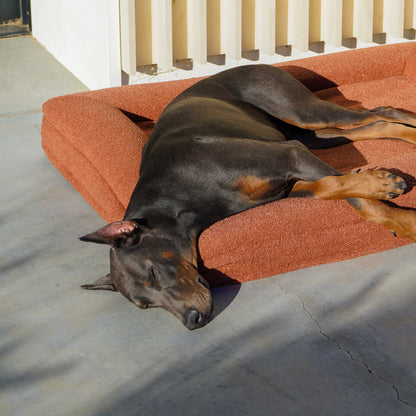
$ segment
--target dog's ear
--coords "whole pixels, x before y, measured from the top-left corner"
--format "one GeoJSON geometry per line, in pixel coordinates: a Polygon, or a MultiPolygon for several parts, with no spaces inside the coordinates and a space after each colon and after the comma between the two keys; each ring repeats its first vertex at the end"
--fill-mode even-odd
{"type": "Polygon", "coordinates": [[[126,220],[111,223],[93,233],[80,237],[81,241],[98,243],[99,244],[109,244],[118,247],[127,247],[136,244],[140,241],[140,237],[143,232],[144,228],[137,220],[126,220]]]}
{"type": "Polygon", "coordinates": [[[81,285],[82,288],[90,290],[104,290],[117,291],[117,290],[113,284],[111,279],[111,275],[107,274],[96,281],[94,283],[81,285]]]}

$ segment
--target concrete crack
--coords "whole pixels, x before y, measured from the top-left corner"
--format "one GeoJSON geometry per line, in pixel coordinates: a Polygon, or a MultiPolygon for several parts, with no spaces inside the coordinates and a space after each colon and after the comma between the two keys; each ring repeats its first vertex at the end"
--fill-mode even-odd
{"type": "MultiPolygon", "coordinates": [[[[416,406],[412,404],[401,398],[398,388],[392,383],[382,376],[374,372],[366,362],[362,360],[355,357],[350,351],[345,348],[334,338],[324,332],[319,322],[312,314],[308,309],[302,299],[299,296],[298,298],[304,310],[315,323],[319,330],[320,334],[336,345],[337,349],[343,352],[349,356],[351,360],[359,363],[366,368],[369,373],[376,377],[395,391],[396,399],[405,405],[416,409],[416,406]]],[[[283,287],[279,285],[285,293],[287,294],[287,292],[283,290],[283,287]]]]}

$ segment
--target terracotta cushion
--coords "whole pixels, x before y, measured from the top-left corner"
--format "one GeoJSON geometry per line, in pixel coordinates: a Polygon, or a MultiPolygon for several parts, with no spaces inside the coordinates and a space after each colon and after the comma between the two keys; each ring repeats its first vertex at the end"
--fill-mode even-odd
{"type": "MultiPolygon", "coordinates": [[[[43,105],[42,142],[45,153],[56,167],[107,222],[121,219],[137,180],[142,148],[147,139],[149,131],[165,106],[182,91],[198,79],[178,81],[130,86],[80,93],[51,99],[43,105]]],[[[395,238],[388,230],[359,218],[343,201],[322,201],[302,199],[285,199],[244,212],[216,223],[200,236],[199,247],[204,273],[213,285],[233,281],[243,282],[310,266],[347,259],[397,247],[412,242],[400,237],[395,238]]],[[[351,51],[300,60],[278,65],[296,77],[322,98],[352,108],[372,108],[380,106],[392,106],[416,112],[416,43],[399,44],[351,51]]],[[[344,173],[357,168],[386,168],[402,174],[412,189],[416,172],[415,146],[401,141],[385,139],[345,145],[334,149],[314,151],[319,157],[344,173]]],[[[398,205],[416,207],[416,190],[411,190],[395,200],[398,205]]]]}

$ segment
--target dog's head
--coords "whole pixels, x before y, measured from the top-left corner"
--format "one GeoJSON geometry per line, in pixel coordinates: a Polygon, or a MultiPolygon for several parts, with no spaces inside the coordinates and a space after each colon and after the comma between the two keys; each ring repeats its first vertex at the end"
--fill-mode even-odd
{"type": "Polygon", "coordinates": [[[212,299],[207,282],[200,275],[188,255],[180,252],[184,249],[176,247],[170,236],[162,231],[150,229],[141,220],[131,220],[111,223],[95,232],[81,237],[82,241],[92,242],[110,245],[110,273],[91,284],[83,285],[85,289],[102,289],[118,291],[139,307],[144,309],[150,307],[162,307],[180,319],[187,328],[192,330],[203,326],[207,323],[213,308],[212,299]]]}

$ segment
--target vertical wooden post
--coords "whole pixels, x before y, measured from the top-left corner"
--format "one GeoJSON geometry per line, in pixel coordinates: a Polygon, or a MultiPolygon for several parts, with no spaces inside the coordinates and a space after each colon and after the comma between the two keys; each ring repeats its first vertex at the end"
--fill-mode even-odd
{"type": "Polygon", "coordinates": [[[153,60],[158,66],[158,70],[170,70],[173,68],[172,41],[172,4],[171,0],[152,0],[152,40],[153,60]]]}
{"type": "Polygon", "coordinates": [[[321,32],[322,40],[326,43],[338,47],[342,45],[342,0],[322,0],[321,19],[322,30],[321,32]]]}
{"type": "Polygon", "coordinates": [[[353,25],[353,36],[362,41],[368,43],[372,42],[373,38],[373,17],[374,7],[373,0],[354,0],[353,25]]]}
{"type": "Polygon", "coordinates": [[[120,31],[120,9],[118,0],[105,0],[103,7],[105,7],[105,16],[106,32],[105,30],[106,39],[105,46],[106,44],[107,61],[108,63],[107,68],[107,86],[109,87],[122,86],[122,80],[121,54],[120,41],[121,36],[120,31]]]}
{"type": "Polygon", "coordinates": [[[232,59],[237,60],[241,59],[242,49],[242,0],[221,0],[221,46],[222,52],[232,59]]]}
{"type": "Polygon", "coordinates": [[[120,0],[120,26],[121,48],[121,55],[122,69],[126,74],[131,75],[136,74],[136,41],[135,18],[135,0],[120,0]]]}
{"type": "Polygon", "coordinates": [[[322,19],[322,0],[309,0],[309,26],[308,30],[309,40],[308,38],[309,43],[313,42],[314,43],[323,41],[322,26],[323,28],[322,19]]]}
{"type": "Polygon", "coordinates": [[[309,44],[309,0],[290,0],[288,3],[288,43],[297,49],[301,51],[307,51],[309,44]]]}
{"type": "Polygon", "coordinates": [[[404,28],[407,29],[416,29],[416,4],[415,0],[405,0],[404,7],[404,28]]]}
{"type": "Polygon", "coordinates": [[[188,8],[187,6],[188,0],[176,0],[172,2],[172,48],[173,60],[174,66],[178,60],[179,61],[185,60],[189,57],[188,54],[188,36],[189,34],[187,20],[188,22],[188,8]]]}
{"type": "Polygon", "coordinates": [[[249,51],[253,51],[257,49],[256,41],[256,37],[257,13],[256,6],[259,0],[242,0],[242,51],[245,52],[249,51]]]}
{"type": "Polygon", "coordinates": [[[414,0],[405,0],[405,16],[404,29],[416,29],[416,1],[414,0]]]}
{"type": "Polygon", "coordinates": [[[288,18],[289,15],[288,10],[288,4],[289,0],[276,0],[276,21],[275,25],[276,25],[275,43],[277,47],[281,46],[285,46],[289,44],[289,40],[288,29],[289,31],[288,18]]]}
{"type": "Polygon", "coordinates": [[[276,34],[275,36],[276,28],[276,0],[256,0],[255,7],[255,39],[256,49],[259,49],[263,53],[270,55],[274,55],[276,46],[275,42],[276,34]]]}
{"type": "Polygon", "coordinates": [[[404,31],[404,0],[384,0],[383,15],[383,32],[388,34],[397,38],[402,38],[404,31]]]}
{"type": "Polygon", "coordinates": [[[155,64],[153,59],[152,23],[152,0],[135,0],[136,12],[135,20],[136,36],[135,40],[136,46],[136,63],[137,67],[155,64]]]}
{"type": "Polygon", "coordinates": [[[210,56],[217,55],[221,54],[221,23],[222,19],[221,14],[221,0],[207,0],[207,55],[210,56]]]}
{"type": "Polygon", "coordinates": [[[373,30],[374,34],[378,34],[383,33],[383,10],[384,0],[373,0],[373,30]]]}
{"type": "Polygon", "coordinates": [[[188,55],[195,63],[204,64],[207,62],[207,0],[188,0],[188,55]]]}

